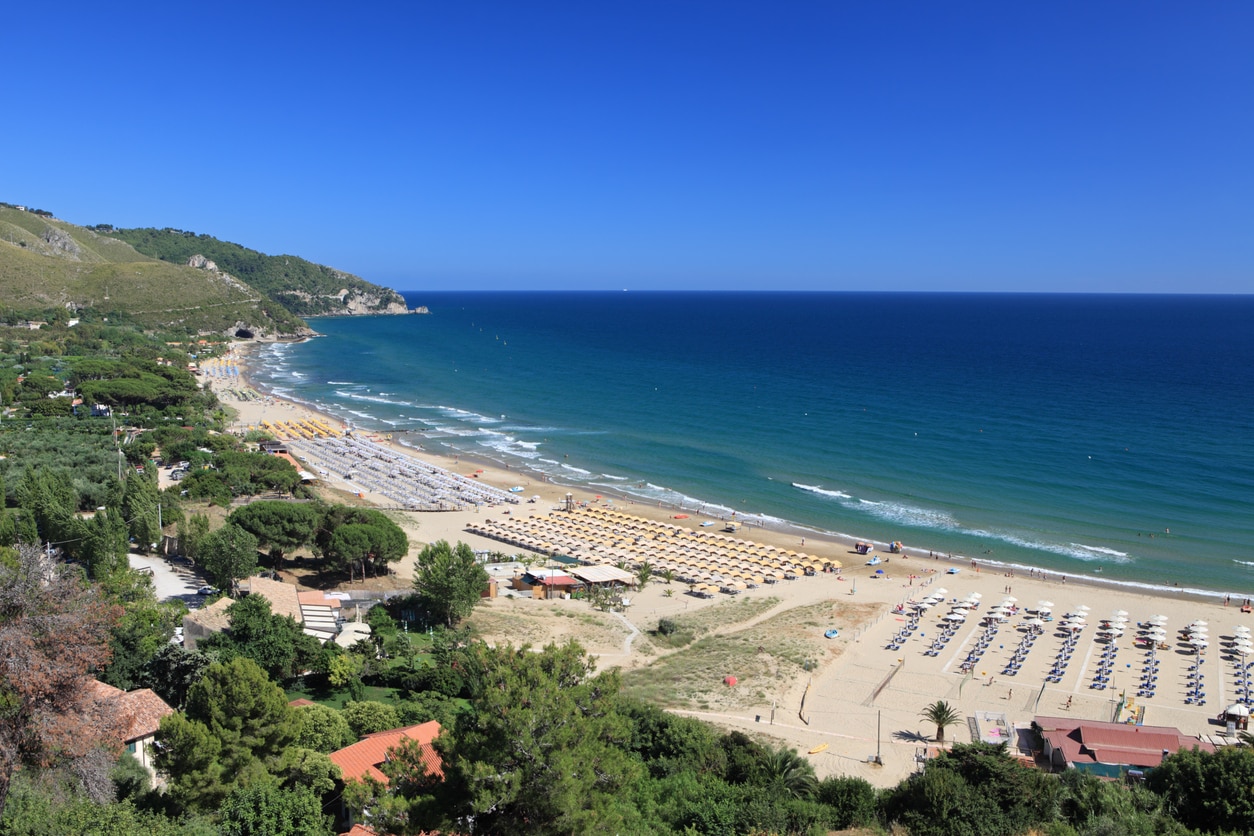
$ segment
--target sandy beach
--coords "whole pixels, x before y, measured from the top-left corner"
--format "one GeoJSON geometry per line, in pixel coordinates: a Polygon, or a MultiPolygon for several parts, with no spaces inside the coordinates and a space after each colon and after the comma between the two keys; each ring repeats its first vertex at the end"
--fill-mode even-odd
{"type": "MultiPolygon", "coordinates": [[[[742,525],[733,538],[811,556],[816,564],[841,562],[843,570],[758,585],[733,596],[694,597],[685,583],[656,581],[637,594],[624,615],[593,613],[585,602],[500,598],[482,608],[487,633],[540,643],[572,636],[587,642],[604,667],[620,666],[628,673],[662,663],[674,652],[648,638],[660,618],[693,619],[704,613],[753,612],[710,631],[713,636],[791,635],[816,662],[812,671],[756,663],[741,670],[709,670],[706,696],[674,708],[721,724],[784,741],[804,752],[826,744],[823,750],[809,756],[820,775],[855,774],[882,786],[895,783],[916,768],[916,755],[926,753],[936,729],[918,716],[926,705],[941,698],[1015,747],[1015,730],[1039,715],[1110,721],[1122,704],[1121,720],[1142,708],[1145,724],[1176,726],[1187,734],[1216,735],[1224,730],[1213,720],[1225,706],[1247,697],[1237,692],[1241,658],[1230,648],[1240,624],[1254,628],[1254,618],[1239,607],[1183,594],[1143,594],[1129,588],[1086,584],[1058,576],[1000,572],[967,560],[957,564],[921,553],[879,554],[889,562],[869,567],[852,543],[742,525]],[[1163,648],[1152,652],[1155,666],[1144,681],[1151,654],[1139,639],[1155,620],[1163,625],[1163,648]],[[1182,631],[1197,620],[1208,622],[1193,637],[1208,644],[1201,656],[1182,631]],[[1101,638],[1102,620],[1125,624],[1121,635],[1101,638]],[[1066,614],[1086,614],[1083,625],[1061,630],[1066,614]],[[960,619],[949,617],[963,600],[978,604],[960,619]],[[987,622],[987,615],[1005,600],[1005,620],[987,622]],[[1189,668],[1197,663],[1202,675],[1200,699],[1189,668]],[[922,611],[914,606],[931,594],[942,600],[922,611]],[[941,648],[932,647],[946,625],[954,630],[941,648]],[[722,684],[725,675],[739,678],[735,687],[722,684]],[[828,627],[840,630],[834,639],[822,637],[828,627]],[[1075,644],[1063,650],[1068,634],[1075,644]]],[[[493,517],[520,519],[572,516],[559,509],[570,490],[575,507],[612,508],[622,513],[704,536],[713,518],[567,488],[488,462],[441,456],[371,436],[397,453],[501,489],[522,487],[522,504],[436,512],[397,511],[411,536],[411,556],[396,569],[397,585],[408,585],[415,551],[433,540],[465,541],[475,548],[516,554],[520,549],[467,530],[493,517]]],[[[342,422],[268,395],[242,400],[231,392],[247,389],[247,344],[238,344],[219,362],[237,365],[241,375],[204,378],[238,415],[233,432],[266,422],[317,419],[339,431],[342,422]]],[[[356,494],[381,507],[396,507],[396,501],[327,474],[327,487],[356,494]]],[[[968,742],[973,731],[966,725],[949,728],[946,740],[968,742]]]]}

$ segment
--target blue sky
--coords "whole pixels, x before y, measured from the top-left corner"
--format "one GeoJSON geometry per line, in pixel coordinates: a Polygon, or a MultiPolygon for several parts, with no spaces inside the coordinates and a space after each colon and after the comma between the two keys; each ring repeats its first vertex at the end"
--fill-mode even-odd
{"type": "Polygon", "coordinates": [[[748,289],[1249,292],[1254,288],[1254,8],[1247,3],[1067,2],[1038,3],[434,2],[383,3],[74,3],[49,8],[26,2],[6,10],[0,42],[8,80],[0,200],[46,208],[72,223],[175,227],[214,235],[269,253],[294,253],[400,289],[748,289]]]}

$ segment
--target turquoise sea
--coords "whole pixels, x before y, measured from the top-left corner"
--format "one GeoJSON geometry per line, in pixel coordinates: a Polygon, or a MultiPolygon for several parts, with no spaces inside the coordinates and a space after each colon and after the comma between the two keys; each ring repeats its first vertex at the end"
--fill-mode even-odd
{"type": "Polygon", "coordinates": [[[821,293],[413,293],[405,294],[411,306],[427,305],[432,315],[317,319],[311,323],[323,336],[301,344],[267,346],[254,355],[257,384],[408,444],[498,460],[579,487],[725,514],[730,512],[842,535],[1130,584],[1254,594],[1254,296],[1168,296],[821,293]]]}

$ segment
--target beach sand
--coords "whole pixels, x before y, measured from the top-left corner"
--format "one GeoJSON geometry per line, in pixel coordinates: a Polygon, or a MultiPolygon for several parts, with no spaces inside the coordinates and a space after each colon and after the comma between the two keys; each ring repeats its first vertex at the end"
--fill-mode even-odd
{"type": "MultiPolygon", "coordinates": [[[[799,636],[818,663],[812,672],[779,677],[758,660],[741,670],[709,670],[707,697],[671,702],[674,710],[789,744],[804,752],[826,743],[827,749],[809,756],[820,775],[858,775],[879,786],[893,785],[916,768],[916,755],[927,752],[936,730],[919,716],[927,704],[946,699],[967,719],[981,714],[1004,715],[1009,728],[1026,725],[1037,715],[1109,721],[1124,694],[1145,711],[1144,723],[1177,727],[1187,734],[1216,735],[1224,730],[1213,720],[1225,706],[1237,701],[1235,672],[1240,660],[1227,648],[1237,625],[1254,623],[1238,606],[1177,594],[1144,594],[1122,587],[1085,584],[1058,576],[1012,576],[966,561],[958,565],[923,554],[890,555],[881,577],[847,542],[787,532],[745,526],[734,536],[843,562],[842,574],[822,574],[750,589],[736,597],[736,605],[763,604],[763,611],[710,632],[713,637],[743,637],[756,630],[799,636]],[[982,629],[980,615],[1010,595],[1020,608],[1033,608],[1041,599],[1053,602],[1053,616],[1013,677],[1002,673],[1024,633],[1024,613],[1018,612],[1000,627],[968,677],[959,672],[982,629]],[[893,609],[942,588],[946,602],[979,592],[982,602],[938,655],[924,655],[949,610],[948,604],[925,611],[916,631],[895,650],[887,647],[907,618],[893,609]],[[1158,651],[1157,690],[1152,698],[1136,696],[1148,652],[1133,644],[1138,622],[1165,615],[1168,649],[1158,651]],[[1186,701],[1188,667],[1199,659],[1179,631],[1197,618],[1209,622],[1209,646],[1200,659],[1206,698],[1203,706],[1186,701]],[[1063,640],[1056,629],[1063,614],[1088,606],[1088,620],[1059,683],[1045,681],[1063,640]],[[1104,691],[1090,687],[1106,643],[1097,637],[1099,621],[1125,610],[1128,620],[1104,691]],[[841,630],[834,640],[821,637],[829,626],[841,630]],[[740,679],[734,687],[722,684],[729,674],[740,679]]],[[[635,595],[625,615],[594,613],[586,602],[499,598],[481,607],[486,634],[537,644],[574,637],[588,642],[603,668],[618,666],[629,672],[657,664],[675,652],[648,638],[662,616],[683,621],[728,605],[729,596],[701,599],[686,593],[687,585],[656,580],[635,595]]],[[[489,462],[442,456],[392,443],[398,452],[506,489],[517,484],[540,501],[509,508],[512,516],[544,516],[560,505],[570,490],[576,503],[605,505],[606,499],[489,462]]],[[[392,577],[397,587],[409,585],[415,552],[434,540],[464,541],[476,549],[517,553],[518,549],[465,530],[504,508],[445,512],[397,512],[411,538],[411,552],[392,577]]],[[[234,431],[262,422],[317,417],[339,429],[340,421],[272,397],[240,402],[226,390],[247,387],[247,344],[237,344],[227,361],[241,365],[241,379],[206,378],[226,404],[239,412],[234,431]]],[[[704,516],[675,519],[676,509],[640,504],[620,496],[612,505],[621,512],[698,530],[704,516]]],[[[947,729],[946,741],[969,742],[972,734],[966,724],[947,729]]],[[[365,494],[362,499],[383,507],[395,504],[383,496],[365,494]]],[[[354,486],[330,482],[331,489],[356,490],[354,486]]]]}

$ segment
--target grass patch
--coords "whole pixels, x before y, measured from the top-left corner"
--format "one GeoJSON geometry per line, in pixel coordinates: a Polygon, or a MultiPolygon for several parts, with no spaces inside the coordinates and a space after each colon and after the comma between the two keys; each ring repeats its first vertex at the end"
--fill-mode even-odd
{"type": "Polygon", "coordinates": [[[626,627],[613,616],[553,602],[552,607],[502,603],[499,598],[497,603],[489,607],[478,607],[467,620],[473,635],[490,643],[518,645],[529,642],[535,644],[553,642],[560,644],[571,638],[577,640],[584,648],[593,652],[610,652],[621,651],[622,643],[629,633],[626,627]]]}
{"type": "MultiPolygon", "coordinates": [[[[347,702],[353,700],[347,689],[335,689],[328,687],[319,687],[308,683],[304,680],[298,680],[284,691],[289,701],[302,698],[340,711],[347,702]]],[[[374,701],[392,704],[400,699],[396,688],[373,686],[365,686],[362,701],[374,701]]]]}
{"type": "MultiPolygon", "coordinates": [[[[821,635],[826,625],[844,625],[861,619],[877,607],[830,601],[786,610],[751,627],[699,637],[687,647],[623,675],[623,689],[628,695],[670,707],[701,707],[712,704],[728,709],[749,707],[783,699],[789,688],[840,648],[821,635]],[[740,683],[734,688],[723,684],[724,676],[735,675],[740,683]]],[[[651,640],[674,639],[678,632],[669,637],[651,636],[651,640]]]]}

